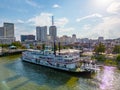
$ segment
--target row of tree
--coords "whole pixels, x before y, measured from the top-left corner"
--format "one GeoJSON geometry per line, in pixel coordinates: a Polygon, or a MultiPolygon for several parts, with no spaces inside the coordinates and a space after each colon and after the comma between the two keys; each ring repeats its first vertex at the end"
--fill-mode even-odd
{"type": "Polygon", "coordinates": [[[0,44],[0,47],[5,48],[7,48],[11,46],[16,46],[18,48],[26,48],[20,43],[22,42],[16,41],[10,44],[0,44]]]}
{"type": "MultiPolygon", "coordinates": [[[[104,44],[100,43],[101,44],[96,45],[94,49],[94,52],[97,54],[104,53],[106,50],[106,48],[104,44]]],[[[6,48],[12,45],[16,46],[18,48],[22,48],[23,47],[21,43],[22,42],[16,41],[11,44],[0,44],[0,47],[6,48]]],[[[113,52],[113,53],[118,54],[120,53],[120,45],[116,45],[115,47],[114,45],[113,52]]],[[[71,47],[73,46],[64,46],[60,45],[61,49],[73,48],[71,47]]],[[[38,46],[38,48],[46,46],[44,44],[40,46],[38,46]]],[[[56,49],[58,49],[58,45],[56,43],[56,49]]]]}
{"type": "MultiPolygon", "coordinates": [[[[94,51],[96,54],[104,53],[106,50],[106,48],[104,44],[100,43],[99,45],[95,46],[94,51]]],[[[120,45],[115,45],[112,52],[116,54],[119,54],[120,52],[120,45]]]]}

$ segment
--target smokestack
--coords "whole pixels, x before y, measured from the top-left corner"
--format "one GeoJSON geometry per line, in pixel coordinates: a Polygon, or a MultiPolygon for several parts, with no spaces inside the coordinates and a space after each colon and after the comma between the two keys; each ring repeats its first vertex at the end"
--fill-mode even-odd
{"type": "Polygon", "coordinates": [[[56,57],[56,43],[54,41],[54,54],[56,57]]]}
{"type": "Polygon", "coordinates": [[[59,56],[60,54],[60,48],[61,50],[60,46],[60,42],[58,43],[59,49],[59,56]]]}
{"type": "Polygon", "coordinates": [[[52,16],[52,27],[54,24],[54,16],[52,16]]]}

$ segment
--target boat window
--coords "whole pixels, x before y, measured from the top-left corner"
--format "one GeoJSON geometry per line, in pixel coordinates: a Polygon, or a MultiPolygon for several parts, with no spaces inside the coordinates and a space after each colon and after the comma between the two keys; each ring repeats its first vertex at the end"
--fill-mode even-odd
{"type": "Polygon", "coordinates": [[[63,59],[57,59],[61,61],[63,59]]]}
{"type": "Polygon", "coordinates": [[[67,58],[67,56],[64,57],[67,58]]]}

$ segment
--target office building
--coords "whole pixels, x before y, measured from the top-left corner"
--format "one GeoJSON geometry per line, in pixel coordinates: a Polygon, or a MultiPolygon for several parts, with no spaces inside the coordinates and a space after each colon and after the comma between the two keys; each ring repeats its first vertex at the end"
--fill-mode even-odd
{"type": "Polygon", "coordinates": [[[4,23],[4,33],[5,37],[14,37],[14,24],[12,23],[4,23]]]}
{"type": "Polygon", "coordinates": [[[60,41],[62,45],[66,45],[71,44],[71,37],[67,36],[68,35],[63,35],[63,36],[59,38],[59,42],[60,41]]]}
{"type": "Polygon", "coordinates": [[[21,35],[21,42],[28,41],[34,41],[35,39],[35,35],[21,35]]]}
{"type": "Polygon", "coordinates": [[[98,37],[98,43],[104,43],[104,37],[98,37]]]}
{"type": "Polygon", "coordinates": [[[49,31],[49,35],[51,36],[51,40],[54,41],[57,39],[57,30],[56,26],[50,26],[49,31]]]}
{"type": "Polygon", "coordinates": [[[0,43],[3,44],[10,44],[15,41],[14,32],[14,24],[12,23],[4,23],[2,28],[1,26],[0,29],[0,43]]]}
{"type": "Polygon", "coordinates": [[[57,28],[58,27],[54,26],[54,19],[52,15],[52,26],[49,27],[49,35],[51,36],[51,40],[54,42],[56,39],[57,41],[57,28]]]}
{"type": "Polygon", "coordinates": [[[15,38],[11,37],[13,38],[7,37],[0,37],[0,44],[10,44],[15,41],[15,38]]]}
{"type": "Polygon", "coordinates": [[[76,34],[73,34],[72,37],[72,43],[76,42],[76,34]]]}
{"type": "Polygon", "coordinates": [[[47,40],[47,26],[41,26],[43,27],[37,26],[36,28],[36,32],[37,40],[41,42],[46,42],[47,40]]]}
{"type": "Polygon", "coordinates": [[[4,37],[4,27],[0,27],[0,37],[4,37]]]}

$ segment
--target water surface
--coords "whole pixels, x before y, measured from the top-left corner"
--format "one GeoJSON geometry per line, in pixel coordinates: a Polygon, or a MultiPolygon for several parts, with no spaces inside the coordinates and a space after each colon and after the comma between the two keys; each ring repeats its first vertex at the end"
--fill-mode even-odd
{"type": "Polygon", "coordinates": [[[106,66],[105,66],[98,71],[97,73],[93,74],[82,74],[78,76],[76,76],[63,72],[62,72],[48,68],[42,66],[31,64],[26,62],[22,62],[20,59],[20,55],[16,55],[14,56],[0,57],[0,90],[120,90],[119,81],[120,83],[120,72],[116,67],[106,66]]]}

